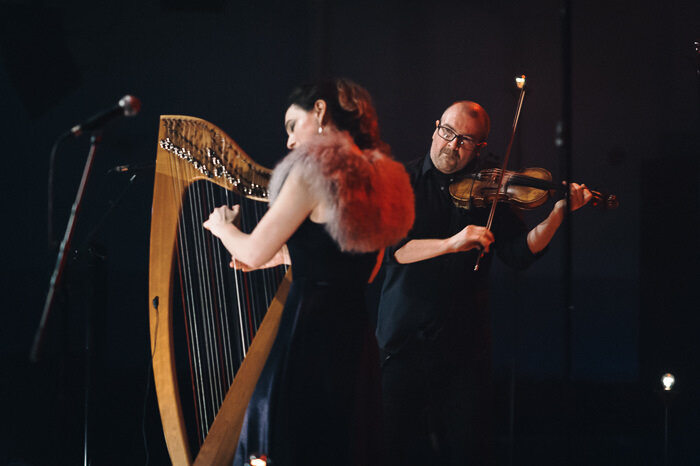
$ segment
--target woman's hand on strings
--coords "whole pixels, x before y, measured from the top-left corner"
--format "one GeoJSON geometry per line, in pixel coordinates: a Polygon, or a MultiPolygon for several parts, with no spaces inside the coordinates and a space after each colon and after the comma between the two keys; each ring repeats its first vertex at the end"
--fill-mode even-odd
{"type": "Polygon", "coordinates": [[[234,225],[238,228],[240,223],[239,219],[240,209],[240,205],[234,205],[232,208],[224,205],[214,209],[207,220],[203,223],[203,227],[208,230],[214,235],[218,237],[220,236],[222,230],[229,225],[234,225]]]}

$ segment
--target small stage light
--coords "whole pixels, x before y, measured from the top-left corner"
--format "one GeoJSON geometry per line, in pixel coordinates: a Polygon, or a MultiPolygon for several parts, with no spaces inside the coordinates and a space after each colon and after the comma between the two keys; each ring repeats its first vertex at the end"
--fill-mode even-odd
{"type": "Polygon", "coordinates": [[[255,455],[250,455],[248,464],[247,462],[245,466],[268,466],[268,459],[267,455],[263,454],[257,454],[255,455]]]}
{"type": "Polygon", "coordinates": [[[671,373],[667,373],[663,375],[661,380],[665,391],[670,391],[672,388],[675,382],[675,378],[671,373]]]}

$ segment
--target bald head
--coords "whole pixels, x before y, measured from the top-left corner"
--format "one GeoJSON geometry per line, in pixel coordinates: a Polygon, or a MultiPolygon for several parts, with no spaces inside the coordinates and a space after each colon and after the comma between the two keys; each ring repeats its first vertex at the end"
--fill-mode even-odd
{"type": "Polygon", "coordinates": [[[436,122],[436,128],[433,134],[430,153],[431,159],[436,168],[443,173],[450,174],[461,170],[478,156],[480,149],[485,147],[490,128],[490,120],[485,110],[477,103],[469,101],[460,101],[454,103],[444,111],[440,120],[436,122]],[[470,144],[463,144],[468,140],[470,144]]]}
{"type": "Polygon", "coordinates": [[[490,130],[490,119],[484,108],[476,102],[464,100],[466,101],[458,101],[454,103],[443,112],[440,120],[444,122],[446,119],[459,118],[469,118],[479,125],[481,130],[480,137],[476,140],[479,142],[485,141],[488,137],[490,130]]]}

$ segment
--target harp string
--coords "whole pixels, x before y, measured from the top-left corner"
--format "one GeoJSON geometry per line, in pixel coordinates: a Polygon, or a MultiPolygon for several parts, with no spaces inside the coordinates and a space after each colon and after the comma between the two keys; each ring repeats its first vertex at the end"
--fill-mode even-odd
{"type": "MultiPolygon", "coordinates": [[[[217,314],[216,312],[213,316],[217,324],[217,338],[220,357],[221,376],[223,392],[232,383],[234,366],[233,365],[231,334],[229,326],[230,313],[228,300],[224,292],[224,286],[217,286],[215,295],[217,306],[221,311],[217,314]]],[[[225,277],[224,271],[226,266],[223,252],[223,248],[220,242],[214,242],[214,251],[213,255],[216,259],[216,263],[213,268],[215,275],[215,279],[214,283],[224,283],[225,277]]],[[[216,197],[216,191],[212,185],[208,185],[210,195],[215,201],[214,203],[222,202],[229,206],[230,198],[228,190],[223,190],[223,196],[216,197]]]]}
{"type": "MultiPolygon", "coordinates": [[[[180,296],[184,322],[184,331],[186,343],[188,368],[191,375],[190,384],[192,393],[196,393],[197,387],[198,368],[196,364],[197,359],[194,353],[196,346],[193,341],[194,337],[191,330],[195,325],[190,314],[187,309],[193,307],[191,302],[193,295],[186,291],[192,289],[191,278],[189,272],[189,243],[183,239],[185,228],[184,217],[180,215],[177,221],[176,249],[175,256],[177,263],[177,270],[180,286],[180,296]]],[[[179,162],[169,157],[169,161],[172,184],[171,199],[175,200],[179,199],[179,193],[185,193],[186,184],[183,180],[179,162]]],[[[200,414],[201,408],[198,404],[196,396],[193,396],[194,406],[195,423],[197,430],[197,438],[201,437],[201,431],[200,414]]]]}
{"type": "Polygon", "coordinates": [[[252,165],[234,143],[230,143],[217,131],[192,120],[170,119],[166,124],[166,143],[162,147],[168,150],[173,197],[179,205],[177,220],[177,238],[175,242],[176,279],[179,283],[182,314],[178,313],[176,334],[183,340],[180,346],[175,345],[176,365],[182,369],[177,371],[180,382],[180,399],[190,399],[183,411],[189,445],[196,449],[196,444],[202,445],[257,331],[287,267],[246,272],[228,267],[231,257],[219,240],[201,226],[216,206],[240,204],[241,230],[249,234],[268,208],[256,189],[267,186],[269,175],[252,165]],[[211,162],[213,156],[220,157],[233,176],[223,183],[228,189],[214,181],[216,174],[210,179],[198,172],[197,161],[211,162]]]}
{"type": "MultiPolygon", "coordinates": [[[[200,351],[200,332],[195,311],[200,304],[196,302],[194,276],[193,278],[190,249],[194,247],[188,239],[188,220],[192,215],[189,211],[183,208],[178,221],[178,267],[181,280],[180,288],[181,288],[183,315],[187,344],[187,349],[192,391],[195,422],[197,430],[197,438],[201,446],[201,439],[206,436],[206,401],[203,395],[203,374],[200,351]]],[[[186,176],[185,167],[176,160],[171,159],[171,164],[177,175],[173,180],[181,186],[173,188],[175,193],[182,192],[187,199],[186,205],[191,206],[193,194],[185,182],[186,176]]]]}
{"type": "Polygon", "coordinates": [[[220,331],[216,311],[221,309],[219,304],[215,300],[214,289],[219,288],[215,271],[222,266],[219,254],[212,254],[212,243],[204,237],[205,233],[201,225],[205,219],[206,207],[212,202],[208,198],[208,192],[206,184],[200,193],[205,195],[206,201],[202,202],[199,218],[202,222],[199,222],[202,237],[203,255],[203,261],[202,268],[206,270],[204,288],[208,293],[204,296],[205,302],[203,308],[206,312],[204,316],[207,330],[207,354],[210,360],[210,379],[213,404],[218,409],[223,399],[221,373],[220,348],[220,331]]]}
{"type": "Polygon", "coordinates": [[[206,193],[202,192],[201,186],[196,186],[193,193],[191,224],[195,244],[197,269],[197,280],[200,292],[200,299],[199,306],[202,331],[203,357],[203,368],[206,368],[202,394],[205,409],[203,420],[205,426],[209,425],[215,411],[213,407],[219,400],[218,388],[216,354],[213,349],[215,345],[212,322],[213,304],[211,298],[211,286],[215,286],[210,273],[206,242],[201,225],[203,221],[203,206],[206,201],[206,193]]]}
{"type": "MultiPolygon", "coordinates": [[[[237,197],[227,190],[207,181],[199,181],[185,186],[186,175],[182,173],[173,178],[182,186],[173,188],[175,192],[186,193],[178,225],[178,265],[181,284],[185,329],[187,341],[195,421],[197,425],[197,438],[201,445],[235,375],[237,368],[243,359],[267,308],[266,304],[273,299],[276,284],[281,278],[280,271],[272,269],[250,273],[229,269],[228,253],[220,242],[201,226],[215,206],[223,204],[241,203],[241,227],[249,233],[267,208],[263,203],[237,197]],[[253,290],[261,289],[264,295],[255,299],[253,290]],[[231,327],[233,321],[238,321],[237,330],[231,327]],[[226,293],[227,284],[232,296],[226,293]]],[[[181,164],[171,161],[174,172],[184,170],[181,164]]]]}

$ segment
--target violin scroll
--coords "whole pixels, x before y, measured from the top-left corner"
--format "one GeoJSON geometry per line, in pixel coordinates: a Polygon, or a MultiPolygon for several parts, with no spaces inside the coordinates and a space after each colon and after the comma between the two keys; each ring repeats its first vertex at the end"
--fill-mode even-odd
{"type": "Polygon", "coordinates": [[[590,202],[591,206],[600,208],[604,210],[610,210],[615,209],[619,206],[619,202],[616,195],[612,194],[607,194],[601,193],[597,191],[592,190],[590,191],[593,196],[590,202]]]}

